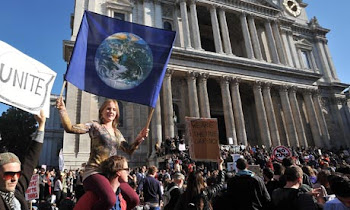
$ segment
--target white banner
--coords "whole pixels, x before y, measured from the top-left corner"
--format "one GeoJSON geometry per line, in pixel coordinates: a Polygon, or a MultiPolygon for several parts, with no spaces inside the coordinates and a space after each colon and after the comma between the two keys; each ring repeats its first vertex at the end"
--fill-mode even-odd
{"type": "Polygon", "coordinates": [[[57,73],[55,72],[43,64],[9,45],[4,42],[0,41],[0,102],[16,107],[33,114],[39,114],[41,109],[44,110],[46,117],[49,117],[50,105],[50,94],[57,73]]]}
{"type": "Polygon", "coordinates": [[[64,163],[63,149],[61,147],[59,154],[59,169],[60,171],[64,171],[65,164],[64,163]]]}

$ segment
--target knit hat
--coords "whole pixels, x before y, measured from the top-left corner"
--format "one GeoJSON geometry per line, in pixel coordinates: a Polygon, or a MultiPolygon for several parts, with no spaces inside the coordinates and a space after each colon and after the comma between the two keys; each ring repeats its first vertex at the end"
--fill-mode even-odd
{"type": "Polygon", "coordinates": [[[0,153],[0,166],[4,165],[8,163],[12,163],[16,162],[20,164],[21,164],[21,163],[18,157],[13,153],[9,152],[4,152],[6,153],[0,153]]]}

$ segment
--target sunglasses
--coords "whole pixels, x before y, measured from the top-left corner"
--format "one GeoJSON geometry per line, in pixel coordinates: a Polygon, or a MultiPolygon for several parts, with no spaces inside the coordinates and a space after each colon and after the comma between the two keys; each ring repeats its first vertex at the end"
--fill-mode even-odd
{"type": "Polygon", "coordinates": [[[122,170],[128,171],[129,173],[130,169],[131,168],[121,168],[123,169],[119,169],[119,171],[122,170]]]}
{"type": "Polygon", "coordinates": [[[8,171],[3,173],[3,178],[4,180],[8,180],[12,179],[16,174],[18,179],[19,177],[20,179],[21,173],[21,171],[16,172],[8,171]]]}

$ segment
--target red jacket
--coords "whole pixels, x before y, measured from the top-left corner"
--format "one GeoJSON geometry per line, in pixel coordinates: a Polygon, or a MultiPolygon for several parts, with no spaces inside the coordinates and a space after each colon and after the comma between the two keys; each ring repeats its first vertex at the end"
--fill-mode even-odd
{"type": "MultiPolygon", "coordinates": [[[[96,202],[99,200],[98,196],[91,191],[87,191],[79,200],[76,204],[74,208],[74,210],[91,210],[91,209],[95,202],[96,202]]],[[[122,210],[126,210],[127,206],[127,204],[123,197],[121,193],[119,193],[118,196],[122,210]]]]}

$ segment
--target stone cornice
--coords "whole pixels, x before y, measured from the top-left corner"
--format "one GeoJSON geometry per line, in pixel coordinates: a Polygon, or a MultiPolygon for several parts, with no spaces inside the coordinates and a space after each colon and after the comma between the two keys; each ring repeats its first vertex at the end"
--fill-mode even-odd
{"type": "Polygon", "coordinates": [[[298,69],[286,66],[269,63],[241,57],[224,55],[205,51],[187,50],[178,47],[174,47],[171,58],[169,64],[177,66],[182,66],[197,68],[211,70],[221,74],[226,73],[235,74],[235,73],[248,76],[253,76],[258,73],[262,78],[269,78],[274,77],[278,80],[287,82],[297,79],[302,83],[307,85],[311,85],[321,77],[321,74],[308,71],[298,70],[298,69]]]}
{"type": "Polygon", "coordinates": [[[207,5],[213,5],[220,6],[224,9],[229,11],[231,10],[239,12],[245,11],[248,13],[252,13],[263,16],[264,17],[269,16],[273,16],[274,17],[280,14],[281,12],[280,10],[270,7],[252,2],[240,0],[198,0],[196,4],[207,5]]]}

